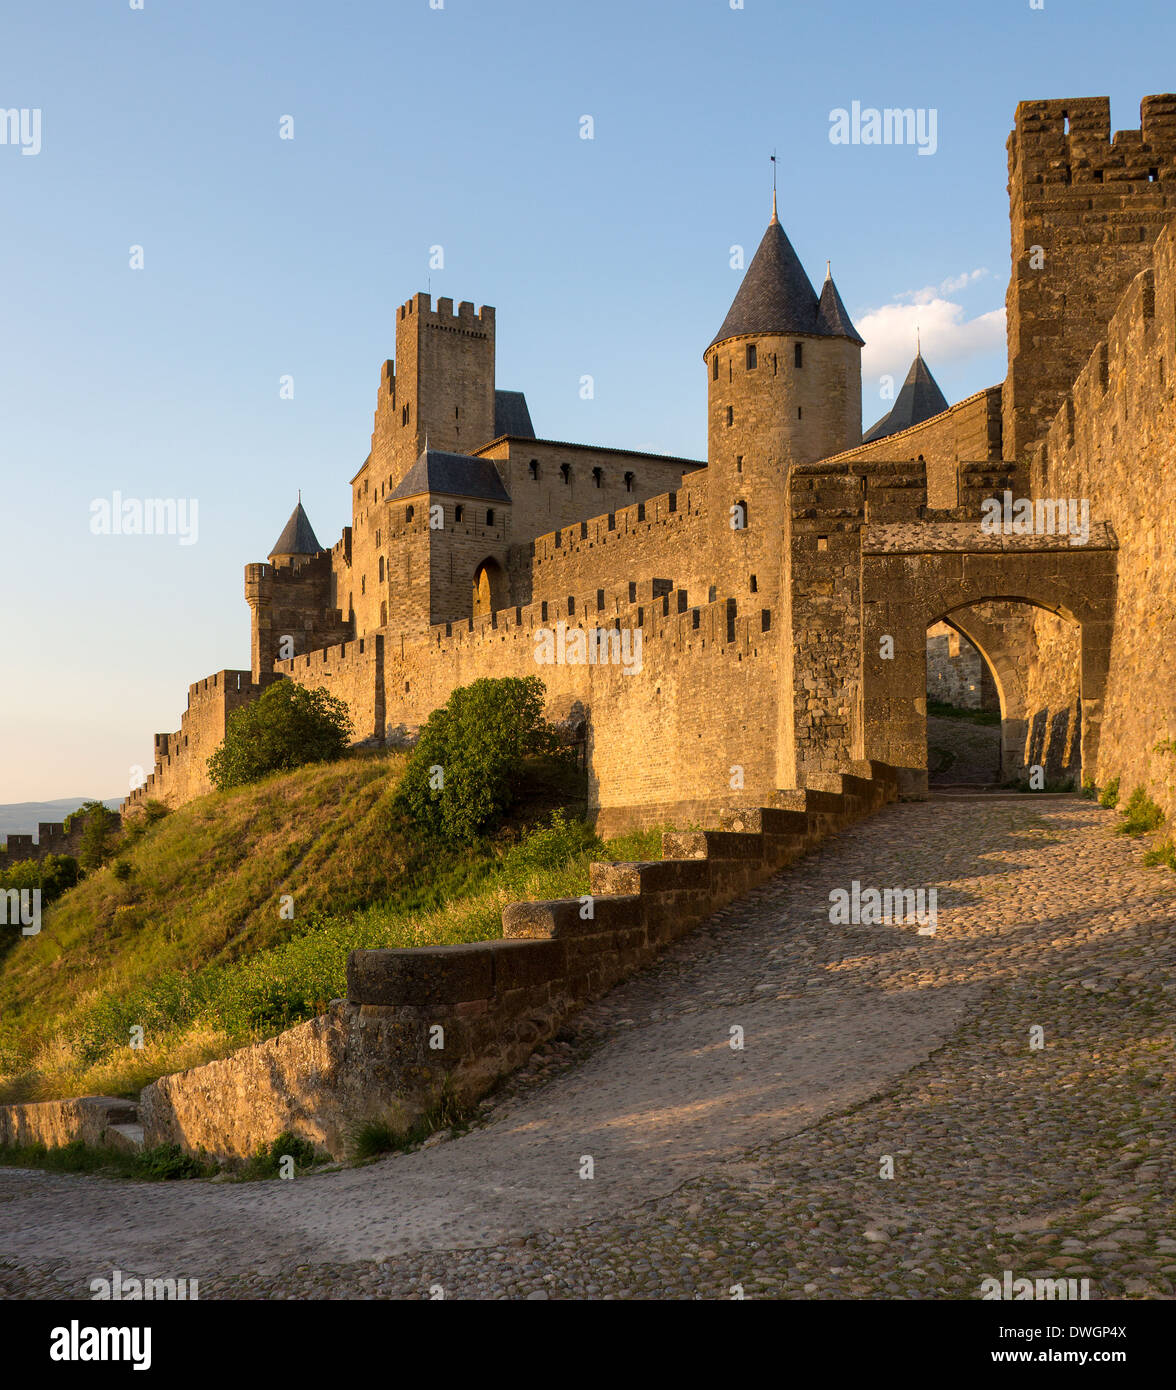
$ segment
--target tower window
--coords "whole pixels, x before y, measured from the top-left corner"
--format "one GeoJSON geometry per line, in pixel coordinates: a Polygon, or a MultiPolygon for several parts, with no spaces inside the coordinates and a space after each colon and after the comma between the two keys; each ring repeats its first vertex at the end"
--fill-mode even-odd
{"type": "Polygon", "coordinates": [[[803,411],[802,407],[798,406],[797,415],[798,420],[802,419],[803,411]]]}
{"type": "Polygon", "coordinates": [[[598,489],[602,487],[603,481],[603,470],[599,467],[595,467],[592,471],[594,486],[598,489]]]}
{"type": "Polygon", "coordinates": [[[743,471],[743,456],[737,456],[736,462],[737,472],[740,473],[743,471]]]}
{"type": "Polygon", "coordinates": [[[794,344],[794,367],[800,370],[803,366],[803,342],[798,342],[794,344]]]}
{"type": "Polygon", "coordinates": [[[631,472],[626,472],[624,476],[624,483],[626,492],[632,492],[634,487],[635,475],[631,472]]]}
{"type": "Polygon", "coordinates": [[[380,556],[378,564],[379,580],[382,583],[385,577],[385,560],[383,556],[380,556]]]}
{"type": "Polygon", "coordinates": [[[495,513],[493,509],[488,509],[486,516],[486,526],[493,526],[494,524],[495,513]]]}
{"type": "Polygon", "coordinates": [[[540,465],[538,459],[531,459],[529,465],[529,472],[532,480],[539,480],[540,474],[540,465]]]}
{"type": "Polygon", "coordinates": [[[463,520],[464,512],[464,507],[460,504],[456,504],[454,508],[454,518],[455,524],[459,523],[463,520]]]}
{"type": "Polygon", "coordinates": [[[733,406],[728,406],[726,410],[726,422],[728,426],[733,425],[734,417],[733,406]]]}
{"type": "Polygon", "coordinates": [[[715,356],[712,360],[712,380],[718,380],[719,374],[719,360],[716,352],[715,356]]]}
{"type": "Polygon", "coordinates": [[[406,523],[410,523],[413,519],[415,514],[415,508],[411,505],[407,505],[405,513],[405,517],[406,523]]]}
{"type": "Polygon", "coordinates": [[[746,363],[747,369],[755,369],[757,365],[757,349],[755,344],[748,344],[746,350],[746,363]]]}
{"type": "Polygon", "coordinates": [[[361,596],[366,593],[366,575],[361,575],[361,596]]]}
{"type": "Polygon", "coordinates": [[[410,408],[408,404],[405,404],[402,408],[401,416],[402,420],[402,426],[408,426],[410,415],[410,408]]]}
{"type": "Polygon", "coordinates": [[[564,485],[570,484],[571,478],[571,469],[569,463],[564,463],[560,465],[561,479],[564,485]]]}
{"type": "Polygon", "coordinates": [[[758,591],[757,576],[753,574],[750,577],[750,592],[754,593],[758,591]]]}
{"type": "Polygon", "coordinates": [[[387,623],[387,605],[386,601],[382,601],[380,607],[380,625],[384,627],[387,623]]]}

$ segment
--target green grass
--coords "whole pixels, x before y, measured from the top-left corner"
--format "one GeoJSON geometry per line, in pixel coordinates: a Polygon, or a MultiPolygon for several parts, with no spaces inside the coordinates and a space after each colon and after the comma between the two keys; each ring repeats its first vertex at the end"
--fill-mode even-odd
{"type": "Polygon", "coordinates": [[[1158,828],[1165,818],[1163,810],[1149,797],[1144,786],[1138,786],[1131,794],[1122,813],[1123,822],[1115,828],[1117,833],[1135,836],[1150,832],[1158,828]]]}
{"type": "Polygon", "coordinates": [[[166,1145],[133,1153],[89,1146],[78,1140],[62,1146],[49,1148],[40,1143],[12,1146],[0,1146],[0,1166],[31,1168],[60,1173],[86,1173],[154,1181],[184,1180],[211,1176],[217,1169],[217,1164],[185,1154],[177,1145],[166,1145]]]}
{"type": "Polygon", "coordinates": [[[584,806],[582,777],[550,759],[531,764],[511,820],[495,835],[459,849],[425,842],[390,805],[404,758],[383,753],[300,769],[233,792],[211,795],[173,812],[118,846],[116,863],[131,866],[121,877],[111,867],[90,875],[46,913],[41,935],[24,939],[0,964],[0,1103],[91,1093],[131,1096],[160,1075],[194,1066],[321,1013],[346,991],[346,958],[352,949],[460,943],[500,937],[502,907],[515,899],[580,896],[589,892],[588,865],[595,859],[660,859],[660,830],[632,833],[603,844],[576,814],[584,806]],[[287,921],[278,910],[284,893],[294,897],[295,916],[287,921]],[[142,1029],[142,1047],[130,1046],[134,1029],[142,1029]]]}
{"type": "Polygon", "coordinates": [[[1117,806],[1119,798],[1120,778],[1116,777],[1107,783],[1100,793],[1098,799],[1098,804],[1105,808],[1113,808],[1117,806]]]}

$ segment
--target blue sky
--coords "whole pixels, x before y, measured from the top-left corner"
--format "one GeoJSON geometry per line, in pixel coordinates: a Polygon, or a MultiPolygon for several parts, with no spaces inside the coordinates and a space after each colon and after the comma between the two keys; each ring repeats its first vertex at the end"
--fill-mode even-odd
{"type": "Polygon", "coordinates": [[[950,401],[1004,377],[1002,306],[1009,261],[1005,142],[1018,99],[1109,94],[1115,128],[1136,128],[1142,95],[1176,89],[1176,13],[1167,2],[1122,5],[1112,25],[1104,5],[1074,0],[898,5],[645,0],[382,0],[200,1],[47,0],[5,9],[0,107],[41,111],[40,153],[0,144],[0,249],[5,265],[0,364],[0,517],[4,518],[6,674],[0,686],[0,802],[125,793],[133,764],[151,765],[152,732],[178,728],[190,681],[249,661],[242,566],[265,557],[300,489],[321,541],[331,544],[349,519],[347,482],[366,456],[380,365],[393,352],[395,307],[418,289],[498,307],[498,385],[526,391],[539,435],[695,456],[705,453],[703,353],[738,285],[728,248],[755,249],[770,213],[770,151],[779,152],[781,221],[817,285],[829,257],[843,298],[867,340],[864,425],[884,414],[877,378],[910,365],[913,318],[922,320],[924,353],[950,401]],[[199,541],[90,534],[90,503],[114,492],[198,499],[199,541]],[[938,150],[830,144],[830,110],[852,103],[936,109],[938,150]],[[596,378],[595,400],[578,397],[583,373],[596,378]],[[428,270],[432,245],[444,247],[445,269],[428,270]],[[281,376],[294,377],[294,400],[279,399],[281,376]],[[293,116],[294,139],[278,139],[281,117],[293,116]],[[595,139],[580,139],[581,116],[593,116],[595,139]],[[128,268],[134,245],[143,247],[143,270],[128,268]]]}

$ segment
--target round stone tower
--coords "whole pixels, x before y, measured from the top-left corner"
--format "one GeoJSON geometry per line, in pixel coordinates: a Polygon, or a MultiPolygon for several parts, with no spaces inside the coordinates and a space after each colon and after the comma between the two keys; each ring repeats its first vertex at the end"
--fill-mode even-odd
{"type": "Polygon", "coordinates": [[[704,354],[708,384],[708,488],[713,538],[732,559],[734,570],[728,590],[736,598],[759,593],[767,606],[778,587],[787,474],[792,465],[818,461],[861,443],[861,349],[863,344],[828,273],[818,297],[780,223],[773,194],[772,218],[720,329],[704,354]]]}

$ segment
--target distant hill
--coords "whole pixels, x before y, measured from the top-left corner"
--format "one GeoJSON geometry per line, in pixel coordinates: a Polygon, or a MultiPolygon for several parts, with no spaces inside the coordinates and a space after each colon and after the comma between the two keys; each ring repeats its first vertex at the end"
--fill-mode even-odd
{"type": "MultiPolygon", "coordinates": [[[[0,838],[9,834],[36,834],[39,822],[62,822],[68,815],[93,798],[85,797],[74,797],[46,801],[0,804],[0,838]]],[[[113,810],[117,810],[123,798],[117,797],[104,800],[104,805],[113,810]]]]}

